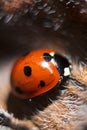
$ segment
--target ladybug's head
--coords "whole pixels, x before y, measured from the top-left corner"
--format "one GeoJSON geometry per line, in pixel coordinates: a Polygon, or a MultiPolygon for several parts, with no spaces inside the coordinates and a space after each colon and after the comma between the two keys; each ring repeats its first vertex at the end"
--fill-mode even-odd
{"type": "Polygon", "coordinates": [[[58,54],[54,54],[54,59],[56,63],[57,68],[60,73],[60,75],[64,77],[68,77],[70,75],[71,71],[71,65],[66,58],[58,54]]]}

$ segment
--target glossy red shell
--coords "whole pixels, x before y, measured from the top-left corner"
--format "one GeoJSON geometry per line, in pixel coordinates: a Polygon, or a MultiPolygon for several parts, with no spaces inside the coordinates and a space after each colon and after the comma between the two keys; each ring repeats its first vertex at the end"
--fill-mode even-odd
{"type": "Polygon", "coordinates": [[[52,61],[46,62],[44,59],[43,54],[46,53],[52,54],[56,53],[52,50],[47,49],[43,50],[39,50],[33,51],[28,54],[27,55],[22,57],[18,59],[13,68],[12,71],[11,77],[12,87],[15,93],[16,93],[15,90],[17,86],[20,90],[21,90],[22,94],[16,94],[23,98],[31,98],[39,95],[48,91],[54,87],[55,87],[58,82],[59,82],[60,78],[60,74],[57,69],[56,65],[52,61]],[[31,74],[30,76],[26,76],[24,73],[24,68],[25,66],[29,66],[31,69],[31,74]],[[44,81],[45,85],[40,86],[40,81],[44,81]]]}

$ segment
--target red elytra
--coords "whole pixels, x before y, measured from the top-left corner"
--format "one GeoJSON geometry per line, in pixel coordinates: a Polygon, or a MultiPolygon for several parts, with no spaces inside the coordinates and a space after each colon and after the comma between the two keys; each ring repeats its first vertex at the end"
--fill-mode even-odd
{"type": "Polygon", "coordinates": [[[43,50],[39,50],[33,51],[27,54],[27,55],[20,58],[17,61],[13,67],[12,71],[11,76],[12,87],[15,94],[22,98],[31,98],[39,95],[48,91],[54,87],[55,87],[58,82],[59,84],[60,78],[60,73],[57,68],[56,65],[55,60],[54,62],[53,55],[56,53],[53,50],[49,49],[41,49],[43,50]]]}

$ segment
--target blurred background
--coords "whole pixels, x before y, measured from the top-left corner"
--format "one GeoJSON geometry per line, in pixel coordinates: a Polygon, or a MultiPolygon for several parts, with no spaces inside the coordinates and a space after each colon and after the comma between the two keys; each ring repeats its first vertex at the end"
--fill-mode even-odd
{"type": "Polygon", "coordinates": [[[9,57],[9,58],[15,55],[20,55],[34,49],[45,48],[53,48],[57,50],[57,51],[61,50],[58,48],[61,48],[71,55],[75,55],[74,56],[78,55],[80,58],[85,59],[87,55],[86,56],[87,44],[86,46],[87,38],[87,1],[85,0],[63,0],[48,0],[40,0],[42,1],[34,0],[36,1],[30,0],[17,1],[15,0],[11,1],[7,0],[5,1],[1,0],[0,5],[0,44],[0,59],[3,59],[9,57]]]}

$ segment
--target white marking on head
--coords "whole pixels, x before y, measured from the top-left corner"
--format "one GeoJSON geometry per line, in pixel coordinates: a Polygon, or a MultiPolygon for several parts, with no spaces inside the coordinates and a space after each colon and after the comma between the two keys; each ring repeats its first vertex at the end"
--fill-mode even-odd
{"type": "MultiPolygon", "coordinates": [[[[56,62],[55,62],[54,58],[52,58],[51,61],[52,62],[54,66],[56,66],[56,62]]],[[[53,52],[52,52],[49,54],[53,57],[54,57],[55,53],[53,52]]]]}
{"type": "Polygon", "coordinates": [[[53,57],[55,53],[53,52],[52,52],[49,54],[53,57]]]}
{"type": "Polygon", "coordinates": [[[64,69],[64,76],[69,76],[70,74],[70,69],[71,68],[67,67],[65,68],[64,69]]]}

